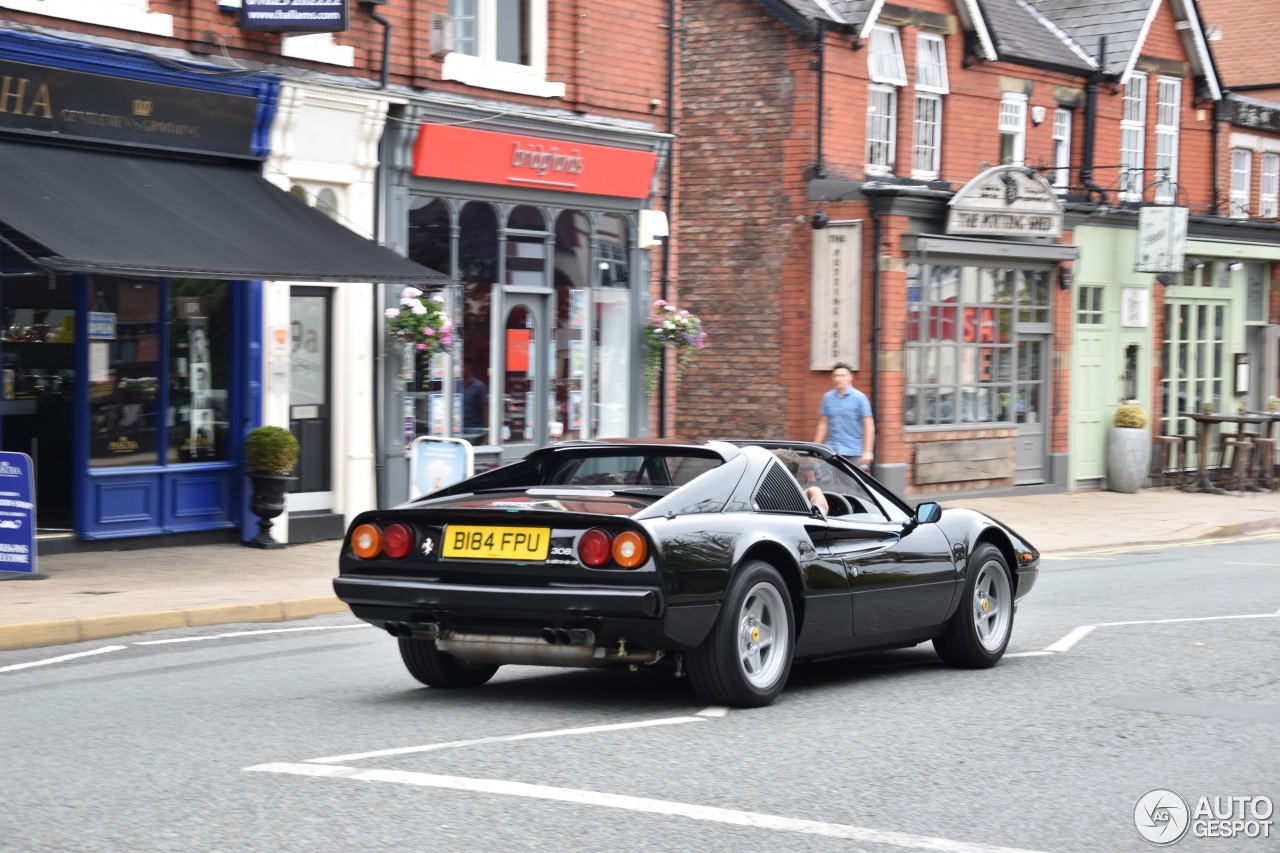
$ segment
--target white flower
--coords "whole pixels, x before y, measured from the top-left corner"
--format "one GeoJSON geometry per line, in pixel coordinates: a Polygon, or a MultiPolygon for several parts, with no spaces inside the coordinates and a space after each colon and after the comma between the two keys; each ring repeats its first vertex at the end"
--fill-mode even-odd
{"type": "Polygon", "coordinates": [[[419,297],[423,295],[423,292],[415,287],[409,286],[404,289],[401,294],[403,303],[405,299],[419,297]]]}
{"type": "Polygon", "coordinates": [[[428,309],[420,301],[414,300],[410,306],[411,312],[415,315],[423,315],[428,313],[428,309]]]}
{"type": "Polygon", "coordinates": [[[400,313],[398,309],[394,308],[389,308],[385,310],[384,315],[387,319],[393,319],[397,317],[400,313]]]}

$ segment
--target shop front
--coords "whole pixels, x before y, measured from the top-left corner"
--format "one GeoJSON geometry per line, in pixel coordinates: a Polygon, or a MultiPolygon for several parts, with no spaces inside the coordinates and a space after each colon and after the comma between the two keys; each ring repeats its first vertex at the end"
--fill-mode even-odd
{"type": "Polygon", "coordinates": [[[1016,487],[1062,488],[1065,482],[1065,379],[1060,364],[1062,283],[1071,281],[1068,263],[1079,255],[1076,247],[1062,244],[1063,209],[1055,192],[1042,178],[1019,167],[997,167],[979,175],[954,195],[864,186],[886,231],[900,230],[902,255],[884,259],[881,281],[885,346],[878,417],[879,477],[912,495],[1001,490],[1016,487]],[[901,317],[901,358],[894,357],[892,320],[901,317]],[[902,428],[897,438],[889,416],[900,402],[902,428]],[[892,298],[901,280],[902,302],[892,298]]]}
{"type": "Polygon", "coordinates": [[[274,76],[175,66],[133,53],[29,35],[0,33],[0,267],[0,299],[4,320],[0,349],[5,378],[0,437],[4,450],[31,455],[35,467],[37,527],[72,532],[84,540],[235,529],[244,516],[242,437],[262,416],[263,349],[261,279],[317,281],[426,281],[434,274],[353,233],[268,183],[260,175],[279,84],[274,76]]]}
{"type": "MultiPolygon", "coordinates": [[[[650,303],[648,249],[664,232],[647,209],[663,135],[657,133],[551,121],[514,126],[491,122],[456,126],[476,116],[441,105],[411,105],[396,150],[407,152],[393,176],[389,233],[404,235],[407,256],[425,266],[449,271],[456,284],[434,293],[454,322],[451,348],[429,359],[415,358],[413,350],[390,344],[384,388],[385,503],[408,497],[404,449],[416,436],[461,437],[474,445],[478,466],[515,460],[541,444],[569,439],[642,435],[646,427],[638,330],[650,303]]],[[[387,305],[399,303],[400,288],[386,290],[387,305]]]]}

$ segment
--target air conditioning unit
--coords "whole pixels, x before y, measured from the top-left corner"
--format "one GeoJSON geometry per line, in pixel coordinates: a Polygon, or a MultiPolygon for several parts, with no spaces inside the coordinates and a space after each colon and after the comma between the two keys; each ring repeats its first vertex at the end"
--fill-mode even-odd
{"type": "Polygon", "coordinates": [[[442,56],[455,50],[454,33],[454,21],[450,15],[432,12],[430,26],[430,49],[433,56],[442,56]]]}

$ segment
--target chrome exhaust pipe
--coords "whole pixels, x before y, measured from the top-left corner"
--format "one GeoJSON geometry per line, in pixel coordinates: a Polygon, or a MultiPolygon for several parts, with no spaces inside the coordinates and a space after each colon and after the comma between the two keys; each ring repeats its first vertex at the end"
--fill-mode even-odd
{"type": "Polygon", "coordinates": [[[541,630],[541,637],[550,645],[557,645],[560,641],[555,628],[547,627],[541,630]]]}
{"type": "Polygon", "coordinates": [[[383,627],[391,636],[398,638],[413,638],[429,640],[435,640],[439,635],[439,626],[435,623],[426,623],[414,625],[404,622],[395,622],[387,621],[383,627]]]}
{"type": "Polygon", "coordinates": [[[467,663],[482,664],[510,664],[579,667],[597,667],[618,664],[652,663],[662,657],[662,651],[627,652],[624,647],[611,649],[595,645],[594,632],[586,629],[558,629],[551,631],[559,642],[559,631],[565,631],[570,642],[549,643],[544,629],[540,637],[479,634],[468,634],[450,631],[443,632],[436,641],[437,648],[467,663]]]}

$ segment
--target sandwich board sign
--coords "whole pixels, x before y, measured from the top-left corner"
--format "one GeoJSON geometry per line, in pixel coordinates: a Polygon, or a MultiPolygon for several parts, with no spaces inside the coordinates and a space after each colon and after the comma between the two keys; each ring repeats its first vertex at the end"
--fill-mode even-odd
{"type": "Polygon", "coordinates": [[[0,572],[23,573],[36,573],[36,560],[35,507],[31,457],[26,454],[0,451],[0,572]]]}

